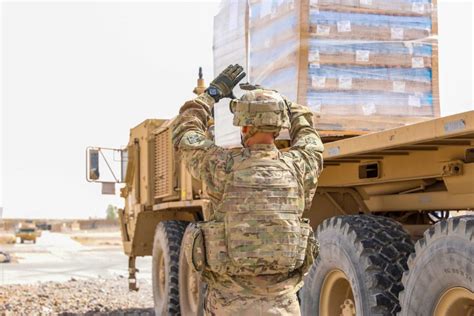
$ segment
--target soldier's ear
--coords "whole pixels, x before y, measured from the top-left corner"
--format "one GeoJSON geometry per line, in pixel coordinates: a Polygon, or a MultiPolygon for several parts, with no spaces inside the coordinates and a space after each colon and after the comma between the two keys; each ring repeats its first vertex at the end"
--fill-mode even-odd
{"type": "Polygon", "coordinates": [[[249,126],[243,126],[241,130],[243,132],[241,133],[247,134],[250,128],[249,126]]]}

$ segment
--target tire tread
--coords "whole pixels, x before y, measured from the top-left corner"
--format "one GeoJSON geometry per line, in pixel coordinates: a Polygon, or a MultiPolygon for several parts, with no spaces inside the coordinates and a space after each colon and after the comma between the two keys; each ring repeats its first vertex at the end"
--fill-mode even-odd
{"type": "MultiPolygon", "coordinates": [[[[155,237],[162,236],[164,240],[168,253],[170,265],[168,267],[168,271],[165,272],[169,277],[167,302],[165,302],[167,315],[180,315],[179,296],[179,259],[181,243],[184,232],[188,222],[170,220],[161,222],[156,228],[155,237]]],[[[166,255],[166,252],[162,255],[166,255]]]]}
{"type": "MultiPolygon", "coordinates": [[[[422,257],[423,253],[428,250],[435,241],[441,238],[451,235],[456,235],[469,242],[473,242],[474,222],[474,215],[462,215],[464,216],[453,217],[439,222],[432,226],[424,232],[424,237],[417,241],[415,245],[415,252],[411,254],[407,263],[409,268],[403,273],[402,280],[402,284],[406,286],[412,277],[414,277],[412,272],[416,264],[418,258],[422,257]]],[[[399,301],[403,303],[407,300],[406,291],[402,290],[399,294],[399,301]]],[[[397,314],[399,315],[405,314],[407,310],[402,313],[397,314]]]]}
{"type": "MultiPolygon", "coordinates": [[[[398,222],[383,217],[371,215],[346,215],[329,218],[319,225],[316,231],[316,236],[327,230],[334,230],[346,236],[353,241],[359,260],[358,264],[363,267],[365,274],[365,282],[370,298],[369,305],[370,315],[394,315],[401,310],[397,295],[403,288],[401,281],[403,273],[407,268],[407,257],[414,252],[414,247],[409,235],[398,222]]],[[[312,284],[314,273],[309,273],[307,283],[312,284]]],[[[321,258],[317,257],[313,269],[317,266],[321,258]]]]}

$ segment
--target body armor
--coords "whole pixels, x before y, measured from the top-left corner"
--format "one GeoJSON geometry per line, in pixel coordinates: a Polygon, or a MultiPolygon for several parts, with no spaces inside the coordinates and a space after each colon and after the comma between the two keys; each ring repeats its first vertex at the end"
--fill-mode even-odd
{"type": "MultiPolygon", "coordinates": [[[[271,151],[251,151],[248,157],[235,163],[229,174],[222,201],[217,207],[215,214],[215,220],[198,224],[204,238],[204,251],[194,249],[192,257],[197,258],[197,253],[205,253],[207,268],[215,273],[242,276],[282,274],[288,273],[300,268],[305,261],[308,243],[308,238],[313,238],[312,231],[308,221],[301,218],[304,207],[304,200],[302,192],[302,185],[298,182],[293,166],[282,158],[278,150],[271,151]]],[[[199,259],[194,261],[194,267],[199,259]]],[[[188,244],[197,244],[193,242],[188,244]]]]}
{"type": "Polygon", "coordinates": [[[209,221],[189,225],[183,238],[182,245],[190,267],[198,271],[202,279],[208,285],[205,306],[206,313],[233,315],[249,312],[296,315],[300,313],[296,293],[303,285],[303,277],[309,270],[318,251],[318,245],[308,222],[301,218],[303,211],[309,209],[317,184],[317,179],[322,169],[322,153],[324,148],[318,135],[314,128],[311,110],[304,106],[288,101],[273,91],[258,89],[252,89],[238,100],[232,100],[231,110],[234,114],[234,125],[252,127],[246,129],[245,136],[260,132],[270,132],[276,135],[283,128],[288,128],[292,144],[288,151],[279,152],[274,145],[252,145],[238,152],[218,146],[206,135],[206,128],[213,112],[215,99],[205,93],[186,103],[180,108],[180,115],[173,125],[173,143],[193,177],[205,183],[211,206],[211,217],[209,221]],[[255,311],[252,306],[261,307],[255,311]]]}

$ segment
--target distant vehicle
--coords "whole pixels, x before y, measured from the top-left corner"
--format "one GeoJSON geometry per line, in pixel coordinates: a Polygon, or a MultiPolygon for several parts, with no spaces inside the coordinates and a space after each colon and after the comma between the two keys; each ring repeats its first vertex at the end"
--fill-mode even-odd
{"type": "Polygon", "coordinates": [[[44,223],[40,223],[42,224],[37,224],[36,227],[40,230],[42,231],[45,230],[51,231],[52,225],[50,224],[44,223]]]}
{"type": "Polygon", "coordinates": [[[40,231],[38,231],[35,225],[31,223],[21,223],[15,235],[18,238],[20,238],[20,242],[24,244],[24,241],[32,241],[33,243],[37,243],[36,242],[37,237],[40,237],[40,231]]]}

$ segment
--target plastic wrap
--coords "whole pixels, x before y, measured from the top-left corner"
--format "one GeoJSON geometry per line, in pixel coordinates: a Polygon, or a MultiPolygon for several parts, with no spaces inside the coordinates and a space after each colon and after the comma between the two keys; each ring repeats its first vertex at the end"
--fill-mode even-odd
{"type": "MultiPolygon", "coordinates": [[[[225,0],[221,2],[219,11],[214,20],[214,35],[213,42],[214,64],[214,74],[216,76],[230,64],[240,64],[245,70],[248,74],[247,65],[247,59],[248,53],[247,49],[248,35],[248,10],[247,1],[239,0],[225,0]]],[[[232,125],[233,116],[229,110],[229,99],[222,99],[215,107],[215,117],[216,117],[214,130],[216,143],[221,146],[238,146],[240,143],[240,133],[239,128],[232,125]]],[[[235,95],[240,96],[242,92],[237,87],[234,91],[235,95]]]]}
{"type": "Polygon", "coordinates": [[[213,42],[214,64],[214,73],[217,74],[230,64],[238,63],[242,65],[247,65],[247,29],[246,25],[247,17],[247,2],[236,0],[226,0],[221,3],[219,12],[214,18],[214,33],[213,42]]]}
{"type": "MultiPolygon", "coordinates": [[[[249,8],[245,12],[248,22],[243,24],[249,40],[243,43],[243,51],[248,50],[249,81],[277,90],[292,100],[310,106],[315,113],[315,125],[321,132],[328,131],[375,131],[403,125],[439,116],[439,106],[436,5],[429,0],[251,0],[247,1],[233,1],[249,8]]],[[[216,54],[214,60],[221,60],[216,54]]]]}
{"type": "Polygon", "coordinates": [[[249,4],[249,52],[250,81],[278,91],[290,99],[296,100],[298,87],[298,54],[301,43],[300,36],[299,11],[296,6],[295,1],[250,1],[249,4]]]}

